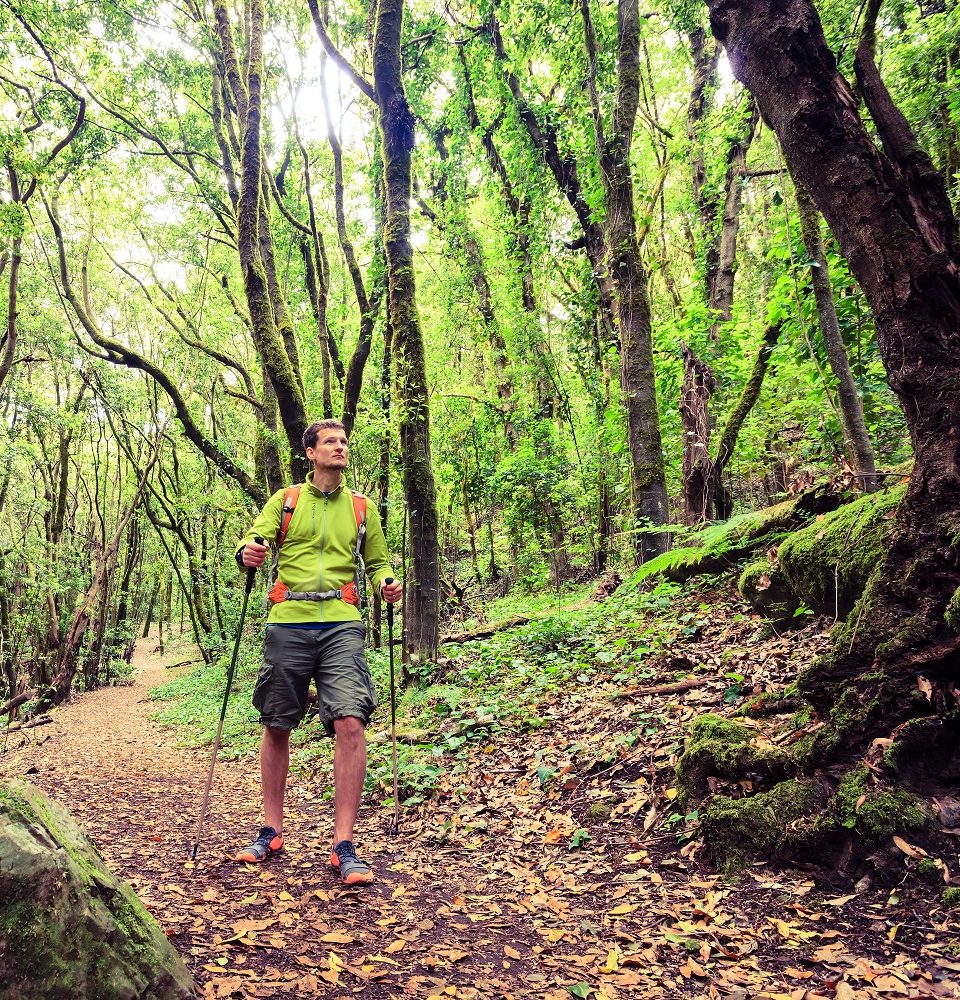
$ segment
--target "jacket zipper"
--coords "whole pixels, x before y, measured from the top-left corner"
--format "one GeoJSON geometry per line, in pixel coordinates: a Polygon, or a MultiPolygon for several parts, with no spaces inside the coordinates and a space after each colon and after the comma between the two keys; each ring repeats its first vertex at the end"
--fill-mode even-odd
{"type": "MultiPolygon", "coordinates": [[[[326,526],[328,502],[328,497],[324,496],[323,503],[320,544],[319,563],[319,574],[318,591],[323,591],[323,562],[325,554],[326,534],[326,526]]],[[[323,603],[321,600],[319,609],[321,621],[324,619],[323,603]]]]}

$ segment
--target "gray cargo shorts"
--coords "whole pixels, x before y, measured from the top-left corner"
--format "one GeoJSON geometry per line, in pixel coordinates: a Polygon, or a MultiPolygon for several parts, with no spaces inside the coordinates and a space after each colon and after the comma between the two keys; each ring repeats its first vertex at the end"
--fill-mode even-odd
{"type": "Polygon", "coordinates": [[[365,626],[360,622],[347,622],[327,629],[299,629],[270,624],[265,630],[264,659],[253,693],[253,705],[260,713],[260,721],[264,726],[288,730],[295,728],[305,716],[310,680],[314,679],[318,693],[319,717],[328,735],[334,736],[334,719],[353,716],[367,724],[377,704],[375,691],[364,652],[365,626]]]}

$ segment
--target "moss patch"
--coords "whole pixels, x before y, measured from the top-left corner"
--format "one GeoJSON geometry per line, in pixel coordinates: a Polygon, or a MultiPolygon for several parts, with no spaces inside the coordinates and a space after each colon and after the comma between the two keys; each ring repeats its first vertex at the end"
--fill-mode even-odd
{"type": "Polygon", "coordinates": [[[903,790],[886,788],[877,786],[866,768],[858,768],[845,775],[838,787],[833,805],[834,815],[843,827],[856,830],[868,846],[874,846],[896,834],[911,830],[923,829],[929,825],[930,819],[920,800],[903,790]]]}
{"type": "Polygon", "coordinates": [[[695,807],[704,799],[710,789],[710,777],[730,780],[750,773],[762,784],[779,782],[795,773],[796,768],[792,758],[782,751],[758,748],[752,744],[756,731],[716,715],[707,714],[697,718],[692,725],[686,748],[677,766],[677,779],[683,803],[688,807],[695,807]]]}
{"type": "Polygon", "coordinates": [[[941,898],[944,905],[949,908],[955,908],[960,907],[960,887],[951,887],[944,890],[941,898]]]}
{"type": "Polygon", "coordinates": [[[800,600],[820,612],[845,617],[863,592],[869,578],[882,560],[885,544],[892,526],[894,513],[905,492],[905,483],[888,490],[865,496],[841,507],[812,524],[790,534],[778,548],[779,566],[787,587],[800,600]]]}
{"type": "Polygon", "coordinates": [[[955,632],[960,633],[960,587],[954,593],[945,612],[945,620],[949,627],[955,632]]]}
{"type": "Polygon", "coordinates": [[[755,857],[775,858],[791,853],[791,848],[803,842],[809,834],[810,824],[803,819],[818,810],[822,793],[814,781],[791,780],[782,782],[767,792],[740,799],[717,795],[700,815],[701,824],[714,859],[727,871],[739,868],[755,857]]]}

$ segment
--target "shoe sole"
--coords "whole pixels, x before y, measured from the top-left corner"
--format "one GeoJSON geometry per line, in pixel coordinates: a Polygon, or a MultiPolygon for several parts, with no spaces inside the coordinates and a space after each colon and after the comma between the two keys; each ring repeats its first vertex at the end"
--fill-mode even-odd
{"type": "Polygon", "coordinates": [[[329,862],[331,866],[341,874],[341,880],[344,884],[349,885],[369,884],[375,880],[374,872],[371,870],[366,873],[355,873],[345,876],[340,871],[340,863],[339,858],[335,852],[331,852],[329,862]]]}
{"type": "Polygon", "coordinates": [[[284,847],[281,843],[281,846],[275,849],[269,847],[266,854],[260,856],[242,851],[235,856],[234,861],[241,862],[257,864],[263,863],[267,858],[283,852],[284,847]]]}

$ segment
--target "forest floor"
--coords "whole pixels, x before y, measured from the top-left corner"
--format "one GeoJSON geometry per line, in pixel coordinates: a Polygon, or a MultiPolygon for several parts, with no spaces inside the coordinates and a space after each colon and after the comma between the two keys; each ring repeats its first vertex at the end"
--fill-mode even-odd
{"type": "MultiPolygon", "coordinates": [[[[261,866],[237,865],[230,857],[254,833],[259,817],[257,763],[251,753],[218,763],[206,833],[196,863],[188,858],[209,758],[206,752],[177,746],[178,731],[158,725],[148,692],[169,677],[184,648],[158,655],[153,639],[138,643],[132,683],[79,696],[56,712],[52,724],[12,737],[0,756],[0,774],[23,775],[68,806],[114,870],[130,882],[186,960],[205,998],[413,997],[510,998],[787,998],[960,997],[960,918],[939,903],[941,889],[911,876],[908,857],[897,887],[831,887],[803,875],[756,864],[733,876],[718,875],[703,858],[694,818],[675,812],[671,774],[686,723],[699,711],[727,709],[734,671],[753,665],[746,683],[783,679],[825,644],[825,629],[816,623],[785,637],[760,627],[729,592],[689,605],[701,615],[658,655],[661,673],[636,686],[610,676],[544,695],[538,728],[484,732],[467,749],[466,766],[446,770],[424,802],[405,810],[399,836],[389,835],[393,810],[373,794],[366,795],[357,834],[358,850],[377,870],[377,882],[360,890],[343,888],[326,862],[331,831],[328,758],[291,774],[285,851],[261,866]],[[689,690],[648,694],[645,687],[687,675],[697,681],[689,690]]],[[[450,670],[465,652],[447,646],[450,670]]]]}

